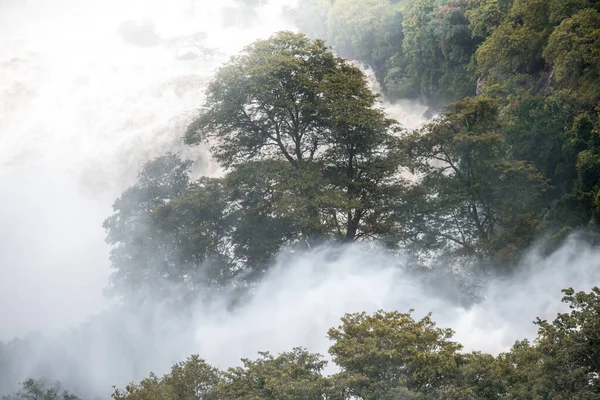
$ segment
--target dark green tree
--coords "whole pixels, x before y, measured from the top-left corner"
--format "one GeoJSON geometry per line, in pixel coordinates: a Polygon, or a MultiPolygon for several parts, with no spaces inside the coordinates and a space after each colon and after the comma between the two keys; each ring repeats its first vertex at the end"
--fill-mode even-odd
{"type": "Polygon", "coordinates": [[[413,171],[420,177],[420,184],[414,190],[422,196],[417,210],[418,218],[414,218],[411,228],[417,242],[443,249],[454,257],[473,257],[482,262],[490,256],[502,258],[524,247],[534,239],[538,228],[536,201],[546,188],[546,180],[531,164],[511,159],[504,141],[498,106],[492,99],[481,97],[453,103],[446,114],[406,138],[405,145],[411,159],[413,171]]]}
{"type": "MultiPolygon", "coordinates": [[[[336,56],[319,40],[310,41],[305,35],[283,32],[252,44],[219,71],[207,89],[207,99],[199,115],[187,131],[186,142],[192,144],[208,141],[217,160],[240,180],[243,172],[250,172],[246,165],[251,162],[265,174],[272,170],[273,163],[283,162],[295,170],[296,180],[293,185],[282,185],[295,197],[301,198],[304,205],[294,218],[299,221],[304,214],[307,219],[297,224],[303,237],[337,237],[350,241],[369,236],[391,234],[392,225],[382,223],[402,182],[396,175],[399,159],[394,151],[397,142],[393,134],[398,128],[395,121],[386,118],[361,71],[343,59],[336,56]],[[260,163],[270,163],[261,168],[260,163]]],[[[279,177],[262,177],[275,180],[279,177]]]]}

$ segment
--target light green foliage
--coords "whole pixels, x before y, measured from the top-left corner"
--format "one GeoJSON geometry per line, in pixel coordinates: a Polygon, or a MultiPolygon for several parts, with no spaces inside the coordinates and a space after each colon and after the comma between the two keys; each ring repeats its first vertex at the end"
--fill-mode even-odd
{"type": "Polygon", "coordinates": [[[564,20],[572,16],[573,16],[581,10],[588,9],[593,9],[600,10],[600,3],[596,0],[550,0],[549,4],[550,20],[554,25],[558,25],[564,20]]]}
{"type": "Polygon", "coordinates": [[[112,395],[113,400],[212,400],[216,400],[215,388],[220,382],[220,372],[216,369],[210,366],[196,355],[190,356],[186,361],[173,365],[171,372],[160,378],[151,373],[149,377],[137,384],[131,383],[122,390],[116,389],[112,395]]]}
{"type": "Polygon", "coordinates": [[[295,348],[290,352],[281,354],[275,357],[266,352],[260,353],[261,357],[256,360],[242,359],[243,366],[229,369],[224,375],[224,380],[217,390],[219,399],[271,400],[302,400],[325,399],[343,399],[343,397],[336,396],[332,393],[333,389],[329,381],[320,374],[326,364],[318,354],[312,354],[301,348],[295,348]]]}
{"type": "Polygon", "coordinates": [[[541,376],[539,368],[541,362],[540,358],[541,354],[538,348],[527,340],[520,340],[515,343],[509,352],[503,353],[498,356],[495,362],[497,381],[504,389],[500,394],[505,398],[517,400],[518,399],[527,399],[548,398],[548,392],[546,384],[542,381],[548,377],[541,376]]]}
{"type": "Polygon", "coordinates": [[[478,38],[485,39],[501,24],[508,14],[512,5],[515,0],[473,0],[476,6],[465,12],[473,36],[478,38]]]}
{"type": "MultiPolygon", "coordinates": [[[[537,319],[538,335],[534,341],[518,340],[509,351],[494,356],[480,352],[462,353],[462,345],[452,340],[453,330],[436,327],[430,314],[419,320],[414,319],[411,312],[403,313],[397,311],[347,314],[341,319],[341,325],[328,331],[328,336],[333,342],[329,351],[341,372],[327,377],[322,375],[326,364],[321,356],[299,347],[275,356],[263,351],[256,360],[242,359],[242,365],[221,372],[209,366],[196,355],[176,365],[162,379],[153,374],[139,383],[128,385],[124,391],[115,390],[113,400],[201,400],[205,399],[286,400],[397,400],[448,400],[597,399],[600,393],[598,382],[600,374],[600,289],[596,287],[587,293],[566,289],[563,301],[569,304],[570,313],[559,313],[553,322],[537,319]]],[[[54,398],[8,397],[14,399],[54,400],[54,398]]],[[[76,400],[76,398],[59,398],[63,400],[76,400]]]]}
{"type": "Polygon", "coordinates": [[[458,377],[455,380],[453,386],[447,391],[451,394],[451,398],[464,399],[492,400],[501,399],[506,395],[507,389],[506,383],[501,377],[499,371],[498,362],[496,358],[489,354],[478,352],[463,354],[463,362],[460,366],[458,377]]]}
{"type": "Polygon", "coordinates": [[[49,382],[42,379],[38,380],[28,379],[21,384],[21,389],[17,392],[15,394],[2,396],[2,400],[81,400],[76,395],[71,394],[62,388],[59,382],[49,382]]]}
{"type": "MultiPolygon", "coordinates": [[[[488,84],[502,82],[508,79],[522,84],[524,79],[535,77],[545,69],[547,62],[554,62],[560,52],[564,62],[568,58],[571,62],[575,61],[573,57],[591,38],[590,26],[594,24],[593,17],[590,21],[591,10],[584,13],[587,17],[581,16],[572,21],[568,18],[591,4],[588,0],[514,0],[514,2],[499,2],[492,0],[482,2],[479,7],[467,12],[474,34],[484,35],[484,22],[489,17],[495,21],[492,26],[496,26],[484,42],[477,50],[476,56],[479,74],[487,80],[488,84]],[[562,52],[569,47],[569,31],[571,36],[578,33],[585,36],[577,50],[562,52]],[[496,19],[506,13],[506,7],[512,3],[512,8],[498,26],[496,19]],[[564,21],[567,24],[553,35],[554,27],[564,21]],[[548,42],[552,34],[552,45],[548,42]],[[577,28],[585,31],[576,32],[577,28]],[[565,47],[560,48],[562,42],[565,47]]],[[[556,70],[557,76],[560,80],[566,64],[556,70]]],[[[529,80],[528,84],[533,84],[534,80],[529,80]]]]}
{"type": "Polygon", "coordinates": [[[506,79],[521,75],[534,74],[540,72],[544,66],[542,55],[543,48],[551,29],[548,20],[548,0],[515,0],[510,12],[506,19],[501,23],[477,50],[476,57],[479,73],[490,83],[506,81],[506,79]]]}
{"type": "Polygon", "coordinates": [[[569,18],[565,19],[553,32],[550,36],[548,44],[544,51],[544,58],[553,64],[557,82],[572,87],[585,86],[587,101],[594,102],[598,100],[598,79],[600,79],[600,13],[592,8],[583,10],[569,18]]]}
{"type": "Polygon", "coordinates": [[[387,393],[401,387],[411,391],[425,394],[435,392],[447,384],[457,372],[462,359],[458,352],[463,346],[450,340],[453,334],[452,330],[437,328],[429,315],[419,320],[414,320],[410,313],[388,312],[379,311],[371,316],[364,313],[348,314],[342,318],[342,323],[339,327],[330,329],[328,333],[329,337],[334,343],[329,350],[333,359],[342,369],[341,377],[345,377],[351,384],[351,393],[365,399],[375,399],[381,393],[387,393]]]}

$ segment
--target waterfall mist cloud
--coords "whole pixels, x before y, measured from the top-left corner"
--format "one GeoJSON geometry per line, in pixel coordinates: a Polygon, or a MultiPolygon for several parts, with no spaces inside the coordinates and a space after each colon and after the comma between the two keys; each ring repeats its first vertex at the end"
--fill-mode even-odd
{"type": "Polygon", "coordinates": [[[254,16],[242,26],[236,22],[236,1],[215,2],[192,0],[128,0],[124,1],[36,0],[13,1],[1,0],[0,5],[0,200],[0,237],[7,239],[0,244],[0,339],[6,340],[29,331],[73,326],[106,306],[102,296],[109,274],[108,249],[103,240],[102,220],[110,214],[110,204],[132,182],[145,161],[169,151],[175,151],[195,160],[196,172],[211,175],[220,173],[217,165],[210,160],[205,148],[184,148],[181,136],[203,99],[203,89],[217,67],[243,46],[288,26],[278,15],[286,1],[273,1],[257,10],[254,16]],[[207,47],[219,50],[209,57],[182,60],[177,57],[181,44],[200,35],[205,39],[207,47]],[[142,46],[123,37],[123,26],[129,22],[141,32],[141,39],[154,35],[155,44],[142,46]]]}
{"type": "MultiPolygon", "coordinates": [[[[455,338],[465,345],[465,351],[480,350],[496,354],[509,348],[516,339],[535,337],[536,328],[532,323],[536,316],[551,319],[566,306],[560,302],[562,288],[571,286],[583,291],[600,283],[600,252],[580,244],[574,238],[549,258],[532,251],[521,266],[523,272],[509,278],[482,281],[481,301],[467,308],[443,294],[448,292],[448,283],[434,287],[425,280],[402,268],[402,258],[371,247],[359,245],[335,248],[323,247],[299,254],[284,254],[251,294],[234,308],[226,298],[209,302],[199,301],[184,310],[150,302],[143,308],[114,307],[93,318],[89,322],[75,330],[36,341],[37,347],[23,353],[18,378],[44,376],[60,380],[69,387],[85,395],[107,397],[113,385],[122,386],[131,380],[140,380],[150,372],[163,373],[173,364],[196,352],[210,363],[221,368],[238,365],[241,357],[255,358],[258,351],[282,352],[298,345],[325,355],[330,344],[326,336],[328,328],[338,325],[340,317],[348,312],[373,312],[379,309],[406,311],[414,308],[416,318],[433,311],[433,318],[440,326],[453,328],[456,332],[455,338]]],[[[330,366],[326,372],[334,372],[336,367],[330,366]]]]}

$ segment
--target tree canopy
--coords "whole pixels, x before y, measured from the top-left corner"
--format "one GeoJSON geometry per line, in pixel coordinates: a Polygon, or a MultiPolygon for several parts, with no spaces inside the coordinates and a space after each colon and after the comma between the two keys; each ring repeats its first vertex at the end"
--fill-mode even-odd
{"type": "Polygon", "coordinates": [[[398,149],[400,128],[394,120],[387,118],[361,70],[335,54],[319,40],[311,40],[301,34],[282,32],[251,45],[219,70],[207,89],[205,103],[184,137],[188,144],[209,143],[213,155],[228,171],[223,178],[193,180],[189,174],[189,163],[172,154],[157,158],[145,166],[136,184],[125,192],[114,204],[114,214],[104,222],[112,246],[113,286],[136,287],[149,280],[161,281],[160,287],[173,283],[183,283],[192,289],[202,286],[225,286],[234,279],[249,280],[259,277],[281,248],[292,246],[309,246],[322,240],[347,242],[379,238],[392,244],[403,228],[398,217],[408,205],[402,195],[406,185],[398,170],[403,155],[398,149]]]}
{"type": "Polygon", "coordinates": [[[299,348],[274,356],[264,351],[256,360],[242,359],[242,365],[222,371],[212,368],[197,356],[175,365],[172,372],[160,378],[152,374],[138,384],[129,384],[124,391],[116,390],[112,397],[116,400],[203,399],[317,399],[343,400],[408,399],[412,400],[455,399],[493,400],[502,399],[595,399],[598,395],[600,341],[598,337],[600,291],[597,287],[586,293],[566,288],[564,300],[572,311],[559,314],[554,321],[537,320],[539,331],[535,341],[518,340],[510,350],[495,356],[479,352],[463,353],[461,344],[452,340],[453,330],[437,327],[429,314],[419,320],[414,319],[411,312],[379,311],[372,314],[362,313],[348,314],[342,317],[340,326],[330,329],[328,335],[332,343],[329,351],[341,371],[328,375],[322,374],[327,362],[318,354],[299,348]]]}

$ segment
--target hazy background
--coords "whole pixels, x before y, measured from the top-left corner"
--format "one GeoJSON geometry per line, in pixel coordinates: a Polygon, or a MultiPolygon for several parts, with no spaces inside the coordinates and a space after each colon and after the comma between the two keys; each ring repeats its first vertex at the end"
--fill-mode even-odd
{"type": "MultiPolygon", "coordinates": [[[[216,67],[246,44],[288,26],[278,16],[283,2],[271,1],[269,6],[261,8],[253,23],[255,27],[236,27],[236,3],[182,0],[161,1],[0,0],[0,322],[0,340],[38,329],[56,329],[83,321],[88,315],[105,307],[102,292],[109,274],[108,255],[101,223],[109,215],[112,202],[135,177],[144,162],[169,150],[181,150],[181,137],[191,114],[202,103],[202,88],[216,67]],[[206,31],[208,46],[219,47],[222,53],[209,60],[178,61],[176,38],[206,31]],[[152,27],[146,31],[147,45],[128,42],[118,28],[128,22],[152,27]]],[[[200,161],[196,165],[205,172],[214,174],[216,166],[200,161]]],[[[192,156],[196,159],[204,154],[199,148],[192,156]]]]}

